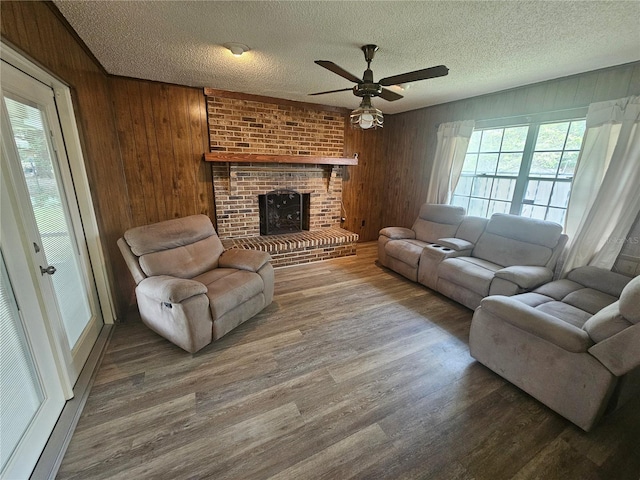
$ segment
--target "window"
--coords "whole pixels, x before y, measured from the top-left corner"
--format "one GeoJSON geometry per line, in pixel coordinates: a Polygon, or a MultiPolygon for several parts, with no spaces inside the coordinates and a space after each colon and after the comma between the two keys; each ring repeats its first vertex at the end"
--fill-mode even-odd
{"type": "Polygon", "coordinates": [[[571,185],[585,129],[585,119],[578,119],[559,122],[539,123],[492,128],[476,129],[471,137],[460,178],[451,201],[453,205],[463,206],[469,215],[488,217],[495,213],[509,213],[563,224],[570,193],[571,185]]]}

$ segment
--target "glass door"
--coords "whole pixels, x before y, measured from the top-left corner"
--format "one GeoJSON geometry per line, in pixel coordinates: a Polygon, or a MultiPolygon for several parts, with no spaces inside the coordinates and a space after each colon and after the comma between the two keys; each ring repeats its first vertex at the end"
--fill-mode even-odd
{"type": "Polygon", "coordinates": [[[1,180],[0,247],[0,406],[0,479],[25,478],[29,477],[69,395],[64,392],[65,380],[55,356],[46,326],[45,313],[33,280],[22,238],[19,233],[18,221],[6,181],[6,176],[2,170],[1,180]]]}
{"type": "Polygon", "coordinates": [[[16,197],[16,201],[20,214],[40,291],[45,299],[45,305],[71,384],[75,383],[103,324],[100,312],[81,221],[58,119],[52,88],[3,63],[2,101],[3,121],[2,137],[7,147],[5,162],[16,197]]]}

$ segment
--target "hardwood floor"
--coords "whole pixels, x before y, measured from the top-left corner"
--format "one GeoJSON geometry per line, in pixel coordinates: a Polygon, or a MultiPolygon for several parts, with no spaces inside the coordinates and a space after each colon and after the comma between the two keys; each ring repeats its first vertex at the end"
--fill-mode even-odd
{"type": "Polygon", "coordinates": [[[472,312],[444,297],[376,265],[376,243],[358,244],[358,256],[276,270],[275,302],[262,313],[195,355],[187,354],[135,321],[117,326],[76,431],[57,476],[61,479],[413,479],[640,479],[640,410],[637,402],[626,404],[588,435],[472,359],[468,352],[468,333],[472,312]]]}

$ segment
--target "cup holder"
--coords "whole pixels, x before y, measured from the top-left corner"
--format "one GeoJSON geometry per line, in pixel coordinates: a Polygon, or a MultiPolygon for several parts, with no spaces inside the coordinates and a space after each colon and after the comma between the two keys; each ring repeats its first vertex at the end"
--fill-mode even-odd
{"type": "Polygon", "coordinates": [[[452,250],[451,248],[443,247],[442,250],[447,252],[452,250]]]}

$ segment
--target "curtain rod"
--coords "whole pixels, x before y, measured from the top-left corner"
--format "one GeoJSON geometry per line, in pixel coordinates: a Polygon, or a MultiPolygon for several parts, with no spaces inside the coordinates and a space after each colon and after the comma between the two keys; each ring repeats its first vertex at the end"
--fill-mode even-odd
{"type": "MultiPolygon", "coordinates": [[[[485,128],[488,126],[498,125],[506,123],[515,124],[514,120],[518,120],[522,119],[524,123],[530,123],[534,119],[539,120],[548,121],[567,119],[574,117],[579,117],[586,116],[588,110],[588,106],[576,107],[533,113],[491,118],[476,120],[475,123],[475,127],[485,128]]],[[[446,123],[448,122],[444,122],[435,125],[437,129],[442,123],[446,123]]]]}

